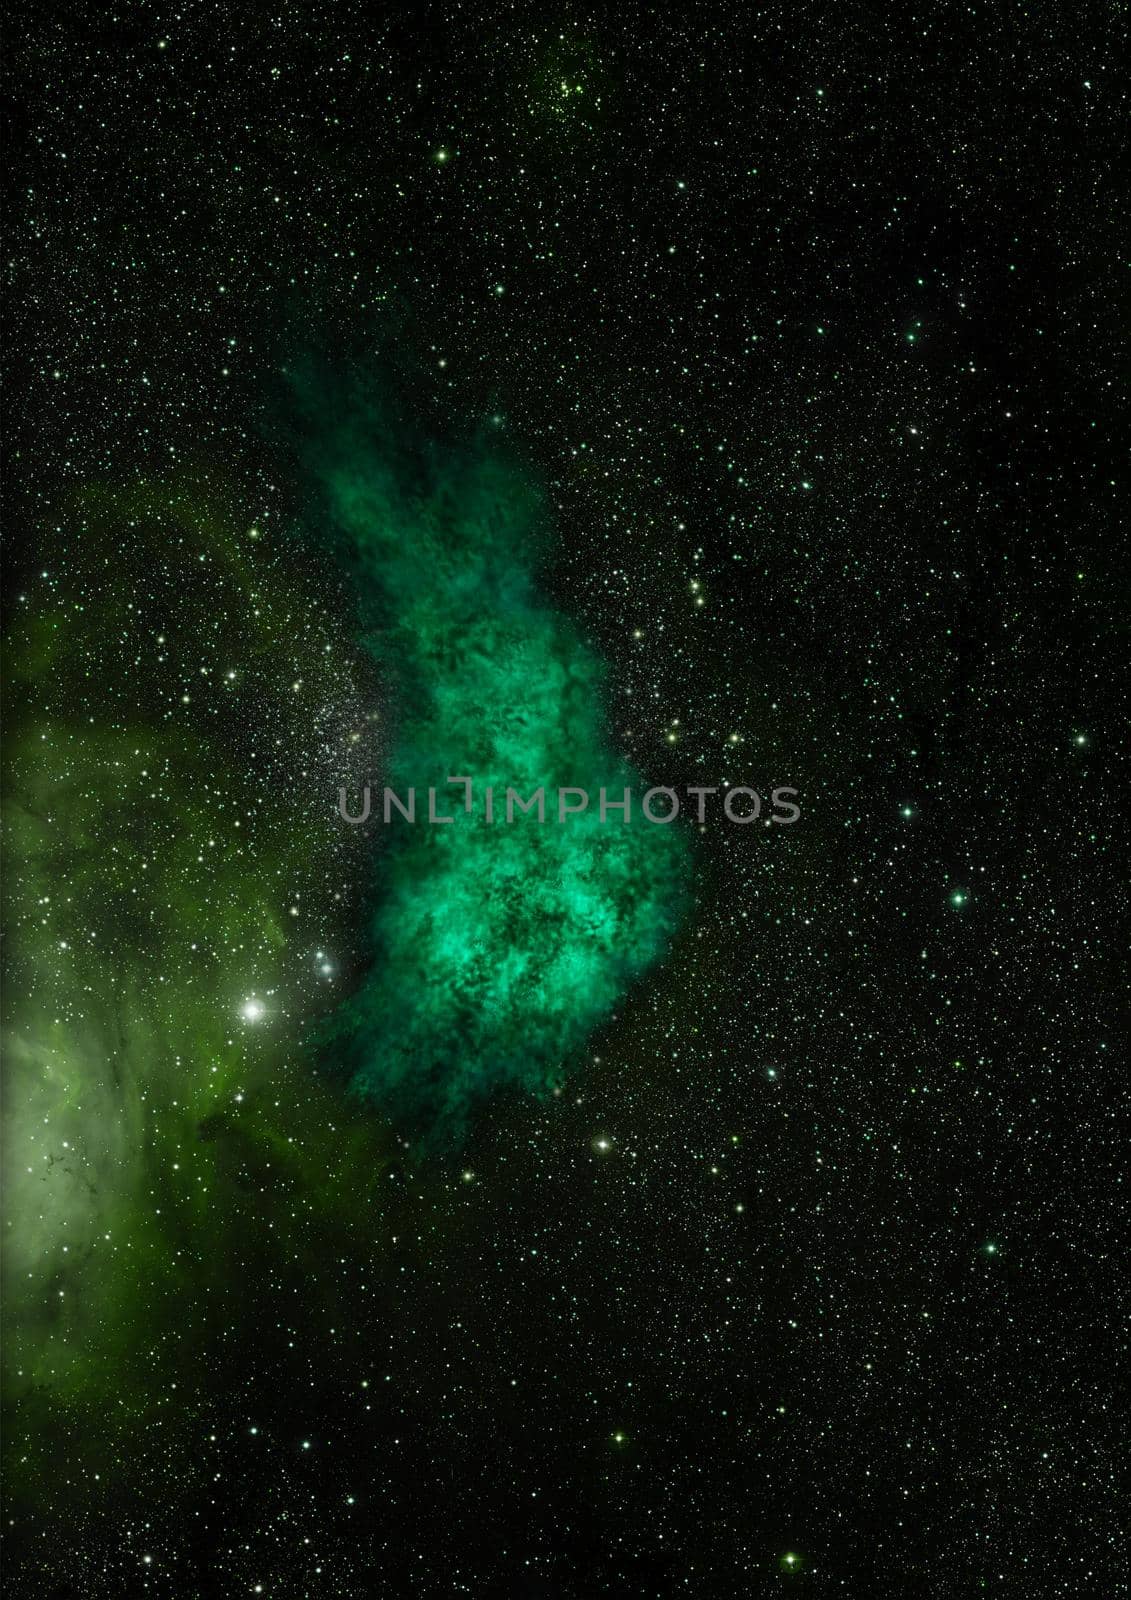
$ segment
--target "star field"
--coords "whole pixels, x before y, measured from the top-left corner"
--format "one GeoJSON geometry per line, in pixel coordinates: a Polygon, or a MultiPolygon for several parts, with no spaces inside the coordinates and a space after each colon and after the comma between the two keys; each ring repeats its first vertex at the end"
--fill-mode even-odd
{"type": "Polygon", "coordinates": [[[1131,1584],[1124,1522],[1126,874],[1120,824],[1127,751],[1122,303],[1126,37],[1113,7],[712,8],[145,4],[16,9],[8,19],[10,165],[5,752],[4,1462],[7,1584],[13,1596],[576,1597],[1119,1595],[1131,1584]],[[445,907],[482,894],[497,923],[489,976],[528,951],[576,861],[553,849],[437,882],[433,841],[342,824],[337,787],[488,752],[510,706],[538,712],[524,767],[619,759],[653,785],[718,787],[702,825],[686,806],[675,839],[687,904],[629,838],[601,959],[571,968],[574,922],[554,936],[573,981],[524,1009],[522,981],[468,1004],[446,974],[479,928],[428,944],[445,907]],[[397,514],[344,550],[310,439],[359,438],[341,472],[402,471],[397,514]],[[409,1054],[433,1084],[461,1084],[459,1126],[433,1144],[388,1090],[409,1054]],[[802,817],[787,828],[728,826],[721,790],[796,788],[802,817]],[[494,589],[457,562],[473,521],[509,558],[494,589]],[[416,968],[388,934],[390,903],[411,910],[416,968]],[[328,1047],[350,1019],[366,1094],[328,1047]]]}

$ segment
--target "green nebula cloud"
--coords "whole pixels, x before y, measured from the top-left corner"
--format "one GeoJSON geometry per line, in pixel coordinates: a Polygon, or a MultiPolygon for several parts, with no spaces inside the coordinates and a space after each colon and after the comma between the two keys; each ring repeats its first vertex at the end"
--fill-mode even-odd
{"type": "MultiPolygon", "coordinates": [[[[380,787],[443,795],[452,825],[393,823],[378,869],[370,927],[373,961],[369,978],[339,1012],[330,1034],[355,1092],[440,1135],[457,1135],[475,1102],[503,1087],[541,1093],[552,1086],[637,977],[663,954],[684,910],[689,863],[686,834],[640,818],[638,797],[649,786],[611,748],[604,717],[602,667],[569,621],[541,597],[534,581],[543,546],[540,499],[523,475],[490,450],[400,449],[378,408],[360,407],[319,443],[311,458],[324,483],[333,529],[353,564],[360,596],[363,644],[389,688],[396,719],[376,794],[375,827],[380,830],[380,787]],[[500,817],[508,785],[525,797],[545,786],[548,820],[518,814],[510,825],[485,821],[482,795],[491,785],[500,817]],[[632,821],[600,820],[596,801],[601,785],[618,801],[627,787],[636,791],[632,821]],[[557,786],[583,786],[593,797],[589,812],[556,821],[557,786]],[[473,777],[476,797],[471,815],[462,813],[462,789],[444,787],[453,774],[473,777]]],[[[327,413],[306,388],[307,411],[327,413]]]]}
{"type": "Polygon", "coordinates": [[[523,818],[495,830],[462,816],[458,825],[366,831],[337,818],[337,786],[357,788],[359,752],[377,727],[379,783],[441,787],[452,771],[528,793],[540,784],[640,785],[610,750],[601,718],[601,672],[571,626],[536,595],[538,499],[492,452],[405,451],[363,410],[321,446],[317,465],[362,613],[360,650],[339,578],[307,536],[264,519],[245,492],[209,471],[109,488],[90,484],[44,518],[6,643],[3,1264],[5,1454],[23,1494],[53,1493],[63,1459],[74,1493],[94,1495],[128,1469],[139,1425],[191,1426],[239,1375],[244,1336],[287,1371],[286,1335],[272,1356],[264,1342],[296,1292],[312,1318],[339,1325],[342,1263],[355,1254],[372,1268],[399,1227],[389,1166],[404,1156],[384,1110],[455,1136],[476,1099],[508,1085],[538,1092],[554,1081],[637,975],[660,956],[681,911],[687,844],[676,828],[523,818]],[[356,1094],[317,1066],[306,1041],[330,1012],[333,1053],[356,1094]],[[362,958],[369,977],[339,1008],[334,987],[362,958]],[[249,1281],[278,1300],[248,1303],[249,1281]]]}
{"type": "Polygon", "coordinates": [[[58,1484],[61,1460],[76,1491],[123,1471],[119,1440],[160,1412],[191,1418],[205,1371],[219,1371],[252,1265],[288,1263],[309,1295],[383,1171],[389,1131],[374,1117],[352,1116],[295,1045],[301,1029],[330,999],[315,952],[348,952],[350,863],[323,800],[357,717],[356,659],[317,571],[302,570],[299,540],[257,529],[251,508],[211,479],[85,488],[38,528],[35,566],[11,597],[4,752],[3,1325],[6,1465],[21,1488],[58,1484]],[[248,996],[260,996],[263,1013],[253,1026],[243,1015],[248,996]]]}

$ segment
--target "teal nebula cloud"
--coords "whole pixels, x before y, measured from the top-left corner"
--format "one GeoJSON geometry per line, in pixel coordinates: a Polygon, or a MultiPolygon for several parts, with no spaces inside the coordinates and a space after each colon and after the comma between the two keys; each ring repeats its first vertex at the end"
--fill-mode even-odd
{"type": "Polygon", "coordinates": [[[595,1027],[610,1016],[634,980],[662,957],[685,909],[690,845],[681,824],[660,827],[639,818],[639,796],[649,786],[611,746],[603,709],[604,669],[572,624],[539,593],[536,578],[545,538],[540,498],[524,475],[492,449],[395,443],[396,432],[373,406],[359,406],[346,423],[323,435],[312,459],[323,483],[335,539],[357,575],[362,647],[373,657],[387,693],[391,728],[373,799],[377,860],[369,934],[372,962],[367,979],[330,1023],[331,1054],[343,1064],[355,1092],[414,1126],[457,1136],[474,1104],[504,1087],[542,1094],[562,1077],[595,1027]],[[381,822],[380,794],[385,784],[403,796],[413,787],[427,816],[427,788],[436,787],[451,826],[381,822]],[[548,820],[519,814],[506,826],[503,799],[509,785],[525,797],[545,786],[548,820]],[[590,811],[557,822],[557,787],[584,786],[594,798],[590,811]],[[614,811],[603,824],[595,807],[601,785],[613,800],[634,789],[634,815],[626,825],[614,811]],[[453,773],[475,779],[475,809],[462,812],[463,789],[444,787],[453,773]],[[496,823],[484,820],[483,791],[490,784],[496,794],[496,823]]]}

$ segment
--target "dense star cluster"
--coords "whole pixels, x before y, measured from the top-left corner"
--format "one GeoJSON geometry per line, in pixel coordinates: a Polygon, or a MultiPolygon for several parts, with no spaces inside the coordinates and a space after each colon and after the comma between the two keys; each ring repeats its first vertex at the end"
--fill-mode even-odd
{"type": "Polygon", "coordinates": [[[1117,334],[1124,241],[1125,41],[1114,7],[703,8],[137,4],[20,8],[7,27],[10,187],[4,818],[4,1579],[12,1596],[367,1597],[1087,1596],[1125,1592],[1123,1177],[1127,874],[1117,844],[1126,758],[1125,362],[1117,334]],[[794,788],[795,826],[583,824],[580,830],[351,826],[338,815],[339,786],[443,784],[451,772],[498,784],[794,788]]]}

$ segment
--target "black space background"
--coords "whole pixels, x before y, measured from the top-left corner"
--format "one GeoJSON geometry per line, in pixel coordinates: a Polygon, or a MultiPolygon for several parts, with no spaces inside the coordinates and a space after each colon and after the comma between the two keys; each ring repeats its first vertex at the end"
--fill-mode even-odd
{"type": "Polygon", "coordinates": [[[802,791],[804,823],[775,845],[720,827],[699,840],[699,905],[671,960],[634,995],[577,1081],[583,1105],[503,1105],[486,1112],[467,1159],[492,1176],[471,1214],[427,1191],[418,1220],[439,1242],[349,1307],[354,1350],[378,1343],[396,1395],[360,1411],[348,1354],[261,1331],[200,1387],[233,1427],[214,1482],[182,1502],[176,1444],[128,1498],[93,1517],[60,1502],[18,1530],[8,1568],[12,1593],[246,1595],[657,1596],[1114,1596],[1126,1594],[1123,1283],[1126,866],[1118,845],[1126,748],[1127,564],[1121,525],[1126,464],[1125,39],[1117,6],[564,7],[38,6],[8,15],[9,515],[28,535],[66,485],[189,463],[246,483],[249,503],[299,500],[293,467],[262,426],[297,326],[355,362],[392,361],[421,425],[460,436],[494,426],[543,479],[558,539],[552,593],[608,658],[616,738],[658,783],[758,776],[802,791]],[[604,1126],[633,1143],[633,1163],[595,1162],[589,1141],[604,1126]],[[43,1542],[73,1554],[67,1588],[43,1576],[43,1542]],[[261,1448],[240,1424],[253,1409],[277,1444],[261,1448]],[[746,736],[741,775],[725,749],[733,728],[746,736]],[[160,1560],[141,1571],[138,1528],[160,1560]]]}

